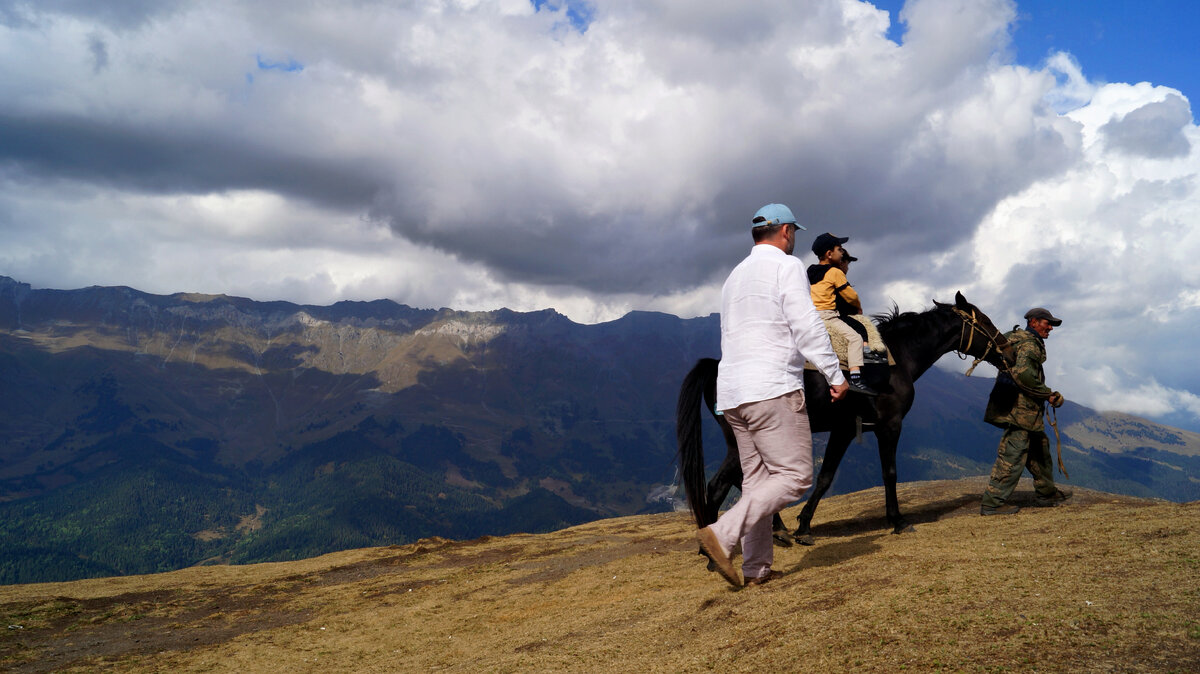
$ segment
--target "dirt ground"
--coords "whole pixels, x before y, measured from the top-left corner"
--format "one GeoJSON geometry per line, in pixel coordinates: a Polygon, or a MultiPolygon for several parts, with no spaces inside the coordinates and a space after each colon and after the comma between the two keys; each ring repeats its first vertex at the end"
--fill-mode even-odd
{"type": "MultiPolygon", "coordinates": [[[[430,539],[411,545],[348,551],[292,563],[198,567],[157,575],[0,587],[0,668],[14,672],[85,671],[389,672],[394,671],[750,671],[999,671],[1194,672],[1200,659],[1200,503],[1174,504],[1079,490],[1066,507],[1027,509],[1012,517],[978,517],[982,479],[901,484],[899,503],[917,531],[895,536],[884,526],[882,488],[825,499],[815,518],[816,545],[777,548],[775,568],[787,575],[764,586],[735,590],[707,571],[694,543],[694,525],[685,513],[603,520],[548,534],[489,537],[464,542],[430,539]]],[[[1022,483],[1016,502],[1032,501],[1031,485],[1022,483]]],[[[795,509],[784,514],[793,526],[795,509]]]]}

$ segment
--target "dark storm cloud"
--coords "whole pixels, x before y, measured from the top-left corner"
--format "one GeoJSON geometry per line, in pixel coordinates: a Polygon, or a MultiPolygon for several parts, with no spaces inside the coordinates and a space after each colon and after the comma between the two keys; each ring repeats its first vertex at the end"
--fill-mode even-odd
{"type": "Polygon", "coordinates": [[[80,19],[94,21],[113,29],[135,28],[152,19],[170,14],[186,4],[186,0],[0,0],[0,24],[15,27],[31,26],[50,16],[65,15],[80,19]]]}
{"type": "Polygon", "coordinates": [[[106,42],[98,35],[94,34],[88,37],[88,47],[93,59],[93,73],[98,73],[108,66],[108,52],[106,42]]]}
{"type": "Polygon", "coordinates": [[[1130,112],[1120,119],[1114,119],[1101,127],[1101,132],[1107,140],[1110,147],[1130,154],[1161,159],[1187,156],[1192,148],[1183,129],[1193,121],[1189,103],[1179,95],[1171,94],[1161,101],[1150,103],[1130,112]]]}
{"type": "Polygon", "coordinates": [[[32,175],[58,179],[66,178],[130,190],[162,194],[177,193],[201,194],[234,189],[263,189],[338,208],[364,208],[381,188],[369,172],[370,160],[347,157],[309,157],[301,154],[273,151],[248,140],[194,128],[154,129],[67,115],[22,116],[0,111],[0,161],[32,175]]]}

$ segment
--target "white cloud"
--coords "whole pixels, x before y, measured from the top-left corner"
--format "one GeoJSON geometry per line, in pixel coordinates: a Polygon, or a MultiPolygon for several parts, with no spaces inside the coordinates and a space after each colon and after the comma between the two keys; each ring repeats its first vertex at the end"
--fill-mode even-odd
{"type": "Polygon", "coordinates": [[[1008,322],[996,315],[1018,318],[1028,306],[1046,305],[1066,321],[1048,343],[1051,361],[1061,360],[1060,378],[1054,385],[1086,405],[1158,416],[1184,411],[1194,414],[1196,397],[1188,390],[1200,383],[1200,373],[1180,345],[1190,343],[1200,320],[1200,270],[1194,262],[1200,249],[1200,233],[1193,224],[1200,220],[1200,154],[1195,149],[1200,134],[1180,93],[1170,88],[1117,83],[1094,87],[1088,103],[1065,116],[1079,124],[1083,147],[1081,159],[1069,169],[1002,200],[982,222],[960,254],[972,256],[979,276],[972,290],[974,300],[988,307],[998,325],[1008,322]],[[1141,127],[1118,142],[1111,141],[1131,119],[1141,127]],[[1164,376],[1176,381],[1176,388],[1159,383],[1164,376]]]}
{"type": "Polygon", "coordinates": [[[1109,367],[1100,367],[1087,374],[1086,381],[1091,384],[1095,392],[1090,404],[1100,410],[1117,410],[1151,417],[1160,416],[1179,411],[1186,411],[1194,415],[1200,416],[1200,397],[1188,391],[1168,388],[1151,379],[1134,387],[1130,386],[1127,377],[1124,373],[1118,373],[1109,367]]]}

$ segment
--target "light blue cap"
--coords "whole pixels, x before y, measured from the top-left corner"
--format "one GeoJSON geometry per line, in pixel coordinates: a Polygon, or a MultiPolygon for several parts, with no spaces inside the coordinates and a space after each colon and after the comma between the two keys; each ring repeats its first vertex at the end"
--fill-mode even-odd
{"type": "Polygon", "coordinates": [[[764,206],[757,211],[752,221],[752,226],[784,224],[795,224],[798,229],[806,230],[807,228],[797,223],[796,219],[790,209],[786,206],[782,204],[773,203],[764,206]]]}

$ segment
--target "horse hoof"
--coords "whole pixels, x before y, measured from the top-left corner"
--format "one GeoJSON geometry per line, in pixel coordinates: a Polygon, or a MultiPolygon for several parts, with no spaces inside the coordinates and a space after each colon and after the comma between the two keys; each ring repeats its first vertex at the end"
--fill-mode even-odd
{"type": "Polygon", "coordinates": [[[807,546],[811,546],[815,545],[815,540],[811,534],[805,534],[798,536],[794,536],[794,540],[799,544],[807,546]]]}
{"type": "Polygon", "coordinates": [[[780,547],[792,547],[793,543],[793,539],[791,535],[784,531],[775,531],[773,534],[773,538],[774,544],[780,547]]]}
{"type": "Polygon", "coordinates": [[[897,535],[905,533],[915,533],[915,528],[911,525],[905,525],[902,527],[897,527],[893,532],[893,534],[897,535]]]}

